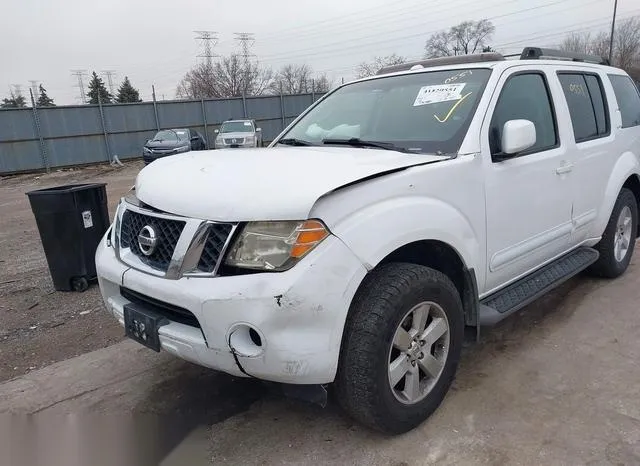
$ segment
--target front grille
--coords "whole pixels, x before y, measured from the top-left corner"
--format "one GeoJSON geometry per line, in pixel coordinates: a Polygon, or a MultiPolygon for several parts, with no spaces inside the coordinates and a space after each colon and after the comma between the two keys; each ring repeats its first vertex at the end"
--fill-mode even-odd
{"type": "Polygon", "coordinates": [[[158,300],[126,288],[121,287],[120,292],[123,297],[133,303],[137,304],[165,317],[171,321],[197,328],[201,328],[200,324],[195,315],[186,309],[158,300]]]}
{"type": "Polygon", "coordinates": [[[171,261],[176,246],[186,222],[145,215],[131,210],[127,210],[122,214],[122,219],[120,237],[120,245],[124,248],[128,248],[144,263],[153,268],[163,271],[167,270],[171,261]],[[138,242],[138,236],[143,227],[147,225],[151,226],[155,230],[158,240],[156,248],[151,255],[147,256],[141,252],[138,242]]]}
{"type": "Polygon", "coordinates": [[[199,271],[209,273],[213,272],[222,252],[224,246],[232,229],[232,224],[216,224],[211,225],[206,243],[205,244],[197,267],[199,271]]]}
{"type": "Polygon", "coordinates": [[[225,144],[229,145],[233,145],[237,144],[239,145],[244,143],[244,138],[225,138],[224,140],[225,144]]]}

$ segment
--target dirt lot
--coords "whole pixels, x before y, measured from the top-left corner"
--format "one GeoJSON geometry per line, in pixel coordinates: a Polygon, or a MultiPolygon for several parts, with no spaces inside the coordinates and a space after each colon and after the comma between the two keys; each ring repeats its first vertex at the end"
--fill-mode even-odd
{"type": "Polygon", "coordinates": [[[31,190],[80,182],[106,182],[111,219],[118,200],[132,185],[136,174],[142,166],[142,162],[136,161],[119,168],[107,166],[95,166],[72,170],[56,171],[49,174],[28,175],[0,178],[0,380],[5,380],[71,357],[110,345],[123,339],[123,330],[103,310],[97,285],[93,284],[86,293],[58,292],[54,290],[32,211],[25,193],[31,190]]]}

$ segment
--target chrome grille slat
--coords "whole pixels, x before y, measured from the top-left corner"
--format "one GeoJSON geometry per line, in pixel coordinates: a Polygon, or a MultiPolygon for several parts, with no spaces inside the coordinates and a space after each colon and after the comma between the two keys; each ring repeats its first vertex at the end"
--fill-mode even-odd
{"type": "Polygon", "coordinates": [[[231,224],[211,224],[208,234],[207,240],[205,243],[202,254],[198,263],[197,269],[201,272],[206,272],[210,273],[214,271],[219,260],[224,247],[233,227],[231,224]]]}
{"type": "Polygon", "coordinates": [[[122,247],[128,247],[144,263],[158,270],[166,271],[168,268],[174,253],[176,245],[185,225],[185,222],[160,218],[142,214],[131,210],[126,210],[123,215],[121,229],[121,243],[122,247]],[[157,249],[149,256],[144,255],[140,249],[137,238],[139,232],[146,225],[150,225],[158,232],[159,238],[157,249]]]}
{"type": "Polygon", "coordinates": [[[138,270],[169,279],[178,279],[183,276],[192,276],[211,277],[216,275],[237,225],[230,223],[222,223],[178,216],[147,208],[125,200],[116,220],[116,255],[121,261],[138,270]],[[151,226],[157,236],[158,242],[155,250],[147,257],[139,247],[138,236],[145,226],[151,226]]]}

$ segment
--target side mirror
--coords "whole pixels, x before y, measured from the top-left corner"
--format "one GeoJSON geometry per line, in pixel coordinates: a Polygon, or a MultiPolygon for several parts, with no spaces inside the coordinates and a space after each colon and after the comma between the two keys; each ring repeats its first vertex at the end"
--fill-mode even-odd
{"type": "Polygon", "coordinates": [[[214,132],[215,134],[219,134],[220,130],[219,132],[219,129],[215,129],[214,132]]]}
{"type": "Polygon", "coordinates": [[[259,126],[257,129],[256,127],[256,132],[261,132],[262,130],[259,126]]]}
{"type": "Polygon", "coordinates": [[[536,144],[536,129],[534,123],[528,120],[510,120],[505,123],[503,129],[501,143],[502,153],[509,155],[513,155],[530,148],[536,144]]]}

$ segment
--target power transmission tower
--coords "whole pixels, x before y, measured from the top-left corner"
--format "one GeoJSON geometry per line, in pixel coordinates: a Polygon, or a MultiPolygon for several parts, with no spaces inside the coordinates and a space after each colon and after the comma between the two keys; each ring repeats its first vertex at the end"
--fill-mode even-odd
{"type": "Polygon", "coordinates": [[[200,31],[194,31],[195,35],[197,33],[196,40],[200,42],[202,49],[202,53],[196,56],[199,58],[204,58],[206,64],[208,68],[212,67],[213,58],[218,56],[213,53],[213,49],[217,44],[218,41],[217,32],[213,31],[208,31],[202,30],[200,31]]]}
{"type": "Polygon", "coordinates": [[[80,96],[80,100],[82,104],[86,104],[86,98],[84,84],[84,79],[87,75],[87,70],[71,70],[71,74],[77,78],[77,85],[73,86],[79,88],[80,96]]]}
{"type": "Polygon", "coordinates": [[[31,90],[34,96],[38,96],[39,94],[39,90],[38,85],[39,87],[39,81],[37,80],[29,80],[31,90]]]}
{"type": "Polygon", "coordinates": [[[243,62],[243,94],[247,94],[249,82],[251,65],[250,64],[250,59],[256,56],[251,51],[251,49],[255,43],[255,38],[253,33],[248,33],[242,32],[240,33],[234,33],[235,37],[235,40],[239,42],[241,50],[240,56],[241,55],[243,62]]]}
{"type": "Polygon", "coordinates": [[[11,92],[17,97],[22,95],[22,85],[18,84],[12,84],[11,87],[12,87],[11,92]]]}
{"type": "Polygon", "coordinates": [[[116,76],[116,72],[113,70],[105,70],[101,71],[101,73],[106,79],[110,94],[113,96],[114,95],[114,87],[113,80],[116,76]]]}

